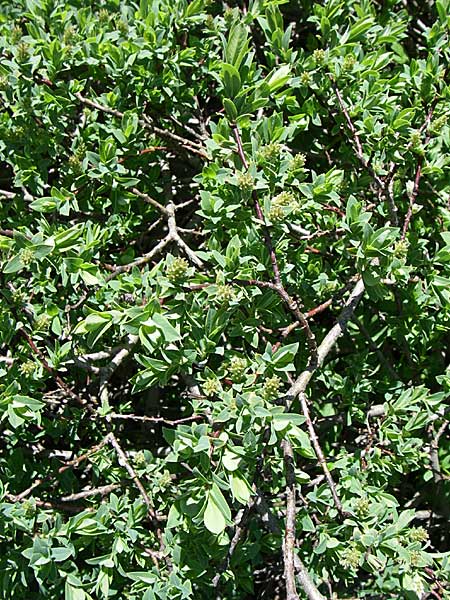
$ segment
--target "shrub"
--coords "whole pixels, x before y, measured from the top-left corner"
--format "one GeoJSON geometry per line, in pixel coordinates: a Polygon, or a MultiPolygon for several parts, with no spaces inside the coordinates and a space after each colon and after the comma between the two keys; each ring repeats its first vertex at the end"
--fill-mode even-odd
{"type": "Polygon", "coordinates": [[[448,434],[450,289],[448,70],[449,0],[427,2],[326,0],[317,3],[252,0],[229,8],[214,0],[110,0],[99,3],[76,0],[0,1],[1,313],[0,590],[3,598],[171,600],[187,598],[449,598],[448,532],[450,459],[448,434]]]}

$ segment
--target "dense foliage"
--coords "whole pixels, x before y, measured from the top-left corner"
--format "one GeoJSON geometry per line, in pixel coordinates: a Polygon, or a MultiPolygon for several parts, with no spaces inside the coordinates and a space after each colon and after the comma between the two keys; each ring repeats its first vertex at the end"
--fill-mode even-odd
{"type": "Polygon", "coordinates": [[[450,1],[357,0],[252,0],[227,6],[215,0],[1,0],[0,5],[0,268],[0,597],[6,599],[129,600],[322,598],[449,598],[450,445],[448,435],[450,292],[449,47],[450,1]]]}

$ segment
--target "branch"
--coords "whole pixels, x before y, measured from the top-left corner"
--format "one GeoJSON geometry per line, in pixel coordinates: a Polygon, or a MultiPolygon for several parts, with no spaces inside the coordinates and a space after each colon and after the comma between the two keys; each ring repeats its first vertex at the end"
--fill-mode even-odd
{"type": "Polygon", "coordinates": [[[332,79],[331,84],[335,93],[342,112],[346,121],[348,129],[350,130],[353,140],[356,155],[363,167],[367,169],[380,189],[384,189],[385,183],[375,172],[364,156],[363,149],[359,136],[344,102],[341,94],[335,82],[332,79]]]}
{"type": "Polygon", "coordinates": [[[168,224],[169,232],[168,237],[178,245],[180,249],[184,252],[189,260],[195,265],[200,268],[203,267],[203,261],[197,257],[195,253],[184,241],[179,235],[178,228],[176,223],[175,216],[176,205],[171,201],[167,204],[166,208],[168,219],[168,224]]]}
{"type": "Polygon", "coordinates": [[[296,488],[294,460],[293,451],[291,443],[287,439],[282,442],[284,457],[286,477],[286,511],[285,534],[283,547],[284,563],[284,569],[286,588],[286,596],[287,600],[300,600],[296,588],[294,566],[294,562],[296,538],[296,496],[295,492],[296,488]]]}
{"type": "MultiPolygon", "coordinates": [[[[263,231],[263,235],[266,247],[268,251],[272,266],[275,284],[282,287],[281,278],[277,260],[271,238],[258,198],[256,190],[252,190],[252,197],[254,204],[255,210],[258,220],[262,223],[263,231]]],[[[243,164],[245,170],[248,171],[249,165],[243,149],[242,142],[238,127],[236,125],[232,125],[232,129],[237,145],[237,152],[243,164]]]]}
{"type": "Polygon", "coordinates": [[[98,451],[108,443],[106,437],[103,441],[91,448],[83,454],[76,458],[66,463],[59,468],[56,473],[40,479],[35,480],[31,486],[17,495],[12,497],[15,499],[12,501],[20,501],[27,497],[31,492],[39,486],[46,482],[56,479],[57,475],[62,473],[68,469],[75,467],[82,462],[98,451]]]}
{"type": "Polygon", "coordinates": [[[377,355],[381,363],[393,378],[398,381],[401,381],[400,377],[391,365],[387,359],[385,355],[378,347],[373,340],[368,331],[364,325],[356,315],[352,315],[352,319],[366,339],[372,351],[376,352],[377,355]]]}
{"type": "Polygon", "coordinates": [[[59,388],[65,391],[70,397],[74,399],[82,406],[92,413],[95,413],[95,409],[84,399],[77,394],[64,382],[60,376],[48,363],[45,357],[41,351],[36,345],[28,333],[23,328],[19,328],[17,331],[22,338],[26,341],[45,369],[51,374],[59,388]]]}
{"type": "Polygon", "coordinates": [[[121,483],[115,483],[107,485],[101,486],[96,488],[92,488],[76,493],[71,494],[60,498],[60,502],[67,502],[74,501],[82,499],[96,495],[100,495],[104,496],[121,487],[121,483]]]}
{"type": "Polygon", "coordinates": [[[160,550],[163,551],[165,546],[161,530],[160,530],[156,513],[152,505],[149,497],[143,485],[132,466],[128,460],[125,453],[121,447],[117,439],[114,434],[111,432],[104,438],[109,442],[116,452],[119,460],[125,468],[139,491],[147,507],[148,514],[152,522],[155,526],[156,534],[160,544],[160,550]]]}
{"type": "MultiPolygon", "coordinates": [[[[316,364],[308,363],[307,367],[290,388],[285,398],[285,404],[288,411],[295,398],[299,396],[311,439],[319,462],[323,470],[332,494],[335,505],[341,516],[346,516],[336,490],[336,486],[327,465],[313,426],[304,392],[313,374],[321,365],[332,348],[344,331],[347,323],[351,317],[364,291],[364,285],[361,278],[356,284],[337,322],[328,333],[318,348],[316,364]]],[[[287,515],[294,511],[293,519],[295,525],[295,502],[292,510],[291,504],[292,500],[288,472],[286,472],[287,485],[286,490],[287,499],[286,506],[287,515]]],[[[283,449],[286,467],[290,464],[290,457],[292,453],[292,446],[288,440],[283,440],[283,449]]],[[[286,521],[286,540],[290,540],[292,525],[292,514],[286,521]]],[[[290,562],[286,565],[286,560],[291,561],[290,554],[290,545],[286,544],[285,555],[285,569],[290,573],[290,562]]]]}
{"type": "Polygon", "coordinates": [[[265,289],[269,289],[278,294],[282,301],[295,318],[297,324],[301,325],[306,334],[310,355],[310,364],[315,365],[318,360],[318,351],[315,336],[308,324],[306,316],[301,312],[296,301],[290,297],[283,286],[275,283],[256,280],[247,280],[233,279],[230,283],[245,286],[253,286],[265,289]]]}
{"type": "Polygon", "coordinates": [[[298,395],[305,391],[315,371],[320,367],[339,338],[344,333],[347,324],[350,319],[364,292],[364,284],[361,278],[359,279],[349,297],[336,323],[330,330],[318,347],[318,363],[313,367],[307,367],[296,380],[289,390],[285,398],[286,408],[289,410],[293,402],[298,395]]]}
{"type": "Polygon", "coordinates": [[[204,419],[203,415],[193,415],[189,417],[182,418],[175,420],[169,420],[163,417],[154,417],[143,415],[125,414],[121,414],[113,413],[107,415],[108,419],[117,420],[124,420],[139,421],[147,423],[160,423],[169,426],[177,426],[177,425],[191,422],[204,419]]]}
{"type": "Polygon", "coordinates": [[[136,259],[130,263],[116,267],[112,273],[106,277],[106,282],[108,282],[116,277],[120,274],[124,272],[128,272],[136,266],[140,266],[148,263],[168,245],[172,240],[169,234],[164,239],[159,242],[152,250],[147,253],[136,259]]]}
{"type": "Polygon", "coordinates": [[[139,339],[137,335],[129,335],[129,342],[126,347],[122,348],[118,353],[114,355],[110,362],[100,370],[100,375],[99,396],[102,403],[107,403],[109,398],[108,389],[108,383],[114,373],[120,365],[128,356],[139,339]]]}
{"type": "Polygon", "coordinates": [[[441,437],[444,433],[446,429],[449,424],[449,420],[444,420],[437,432],[435,434],[431,442],[429,455],[432,472],[435,483],[440,483],[444,478],[441,470],[438,453],[439,449],[439,441],[441,437]]]}
{"type": "MultiPolygon", "coordinates": [[[[197,155],[205,159],[209,159],[205,149],[198,143],[182,137],[167,130],[162,129],[151,123],[148,117],[137,119],[140,126],[161,137],[169,140],[176,145],[189,152],[197,155]]],[[[119,111],[100,104],[85,97],[79,92],[75,94],[75,95],[80,102],[95,109],[105,113],[110,114],[118,118],[122,119],[124,115],[123,113],[119,111]]]]}
{"type": "MultiPolygon", "coordinates": [[[[298,580],[309,600],[326,600],[320,592],[312,580],[305,566],[297,554],[294,554],[294,566],[298,580]]],[[[260,515],[262,521],[270,532],[278,536],[281,532],[278,521],[271,511],[263,495],[257,489],[257,498],[255,504],[255,508],[260,515]]]]}
{"type": "Polygon", "coordinates": [[[405,240],[408,228],[411,220],[414,204],[418,194],[424,159],[424,155],[421,155],[418,160],[417,165],[413,188],[409,198],[409,203],[402,230],[401,241],[405,240]]]}
{"type": "Polygon", "coordinates": [[[237,546],[244,531],[245,525],[249,515],[250,511],[254,504],[254,500],[252,498],[245,508],[239,511],[235,519],[235,531],[225,558],[218,570],[212,581],[212,585],[214,589],[218,588],[221,575],[227,570],[230,564],[232,557],[237,546]]]}
{"type": "Polygon", "coordinates": [[[305,394],[302,391],[299,396],[303,414],[305,417],[311,441],[313,446],[319,463],[323,471],[329,487],[336,507],[341,516],[345,517],[349,515],[344,510],[336,489],[336,485],[328,468],[325,457],[320,445],[318,437],[315,431],[313,423],[309,412],[308,401],[305,394]]]}

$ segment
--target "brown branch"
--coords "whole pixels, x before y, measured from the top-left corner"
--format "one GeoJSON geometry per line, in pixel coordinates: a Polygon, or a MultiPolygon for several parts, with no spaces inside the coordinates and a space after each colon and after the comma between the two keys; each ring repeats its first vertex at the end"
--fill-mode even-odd
{"type": "MultiPolygon", "coordinates": [[[[33,502],[37,507],[49,510],[56,510],[63,511],[76,514],[82,512],[86,510],[91,510],[81,506],[76,506],[63,503],[59,502],[48,501],[44,501],[38,498],[33,498],[33,502]]],[[[18,499],[14,496],[7,493],[4,497],[10,502],[25,502],[25,499],[18,499]]]]}
{"type": "Polygon", "coordinates": [[[76,458],[66,463],[59,468],[56,473],[34,481],[33,484],[19,494],[13,497],[15,501],[21,501],[25,498],[35,489],[44,483],[54,480],[58,474],[61,474],[70,468],[76,467],[79,464],[94,454],[107,444],[107,440],[106,437],[103,441],[91,448],[83,454],[76,458]]]}
{"type": "Polygon", "coordinates": [[[283,287],[271,282],[268,282],[256,280],[247,280],[233,279],[230,283],[245,286],[253,286],[265,289],[269,289],[278,294],[285,305],[305,332],[310,354],[310,362],[311,368],[318,362],[318,351],[315,336],[308,324],[306,317],[300,310],[296,301],[292,298],[289,295],[283,287]]]}
{"type": "Polygon", "coordinates": [[[364,325],[357,316],[353,314],[352,319],[368,342],[370,349],[376,353],[381,363],[393,378],[398,381],[402,381],[399,376],[387,359],[385,355],[378,347],[373,340],[368,331],[364,325]]]}
{"type": "Polygon", "coordinates": [[[161,530],[158,523],[157,515],[152,505],[149,497],[143,485],[129,461],[125,453],[114,434],[111,432],[104,438],[109,442],[116,452],[119,460],[125,468],[139,491],[147,507],[147,511],[150,518],[155,527],[156,534],[160,544],[160,550],[163,551],[165,546],[161,530]]]}
{"type": "Polygon", "coordinates": [[[12,238],[14,237],[14,231],[9,229],[0,229],[0,235],[5,237],[12,238]]]}
{"type": "Polygon", "coordinates": [[[23,328],[19,328],[18,331],[19,335],[27,342],[31,349],[47,372],[51,374],[59,388],[63,390],[80,405],[87,409],[90,413],[95,413],[95,409],[84,399],[74,392],[62,379],[55,369],[52,368],[48,363],[45,357],[41,351],[36,345],[28,333],[23,328]]]}
{"type": "MultiPolygon", "coordinates": [[[[264,241],[270,258],[274,277],[274,281],[277,286],[282,287],[280,272],[275,252],[269,231],[258,198],[256,190],[252,190],[252,197],[254,204],[256,214],[258,219],[262,225],[264,241]]],[[[237,152],[243,164],[245,170],[248,171],[249,165],[244,152],[241,138],[238,127],[236,125],[232,125],[232,129],[237,145],[237,152]]]]}
{"type": "Polygon", "coordinates": [[[106,437],[107,442],[111,444],[118,456],[119,460],[125,468],[138,489],[147,507],[150,516],[154,521],[156,518],[156,514],[153,508],[149,497],[147,493],[135,471],[128,460],[125,453],[121,447],[117,439],[111,431],[106,437]]]}
{"type": "Polygon", "coordinates": [[[344,333],[347,324],[350,319],[364,292],[364,284],[361,278],[359,279],[349,297],[336,323],[330,330],[318,347],[318,363],[313,367],[307,367],[295,381],[286,395],[285,402],[288,410],[297,396],[301,393],[306,391],[307,386],[316,370],[320,367],[339,338],[344,333]]]}
{"type": "MultiPolygon", "coordinates": [[[[299,582],[309,600],[326,600],[320,592],[312,580],[305,566],[297,554],[294,554],[294,568],[299,582]]],[[[255,503],[255,507],[258,513],[260,514],[262,523],[266,526],[269,531],[275,535],[280,535],[281,530],[277,519],[270,510],[266,500],[262,494],[257,489],[257,498],[255,503]]]]}
{"type": "MultiPolygon", "coordinates": [[[[138,119],[139,125],[157,135],[170,141],[184,150],[197,155],[205,159],[209,159],[205,149],[198,143],[173,133],[167,130],[162,129],[152,123],[148,117],[138,119]]],[[[105,113],[110,114],[118,118],[122,119],[124,114],[118,110],[102,105],[95,101],[88,99],[78,92],[75,95],[80,102],[95,109],[105,113]]]]}
{"type": "Polygon", "coordinates": [[[150,146],[138,152],[137,154],[133,155],[126,155],[118,159],[118,164],[122,164],[127,160],[128,160],[151,153],[154,153],[160,151],[167,151],[169,147],[163,146],[150,146]]]}
{"type": "Polygon", "coordinates": [[[350,116],[339,89],[334,81],[332,79],[331,84],[337,98],[341,110],[344,116],[346,122],[352,136],[355,152],[358,159],[360,161],[364,168],[366,168],[373,178],[376,184],[382,189],[384,189],[385,185],[384,181],[377,175],[367,160],[364,155],[362,144],[357,131],[350,116]]]}
{"type": "Polygon", "coordinates": [[[115,267],[114,271],[106,278],[106,282],[108,282],[116,277],[120,274],[132,270],[135,266],[138,267],[146,264],[149,262],[167,246],[172,240],[169,234],[156,245],[152,250],[129,263],[115,267]]]}
{"type": "Polygon", "coordinates": [[[132,189],[131,187],[131,192],[142,199],[147,203],[150,204],[155,207],[158,211],[162,213],[163,215],[168,216],[167,210],[165,206],[162,205],[157,201],[147,194],[144,193],[137,189],[138,188],[133,187],[132,189]]]}
{"type": "MultiPolygon", "coordinates": [[[[296,397],[300,396],[303,412],[306,419],[308,428],[318,460],[324,472],[326,479],[331,491],[335,505],[341,516],[345,516],[345,512],[336,490],[336,486],[326,464],[326,460],[320,445],[311,420],[305,394],[306,388],[314,373],[323,363],[325,359],[337,341],[344,331],[347,323],[351,318],[356,307],[364,292],[364,285],[362,279],[357,282],[339,317],[337,322],[327,334],[318,348],[318,358],[315,365],[308,364],[307,368],[303,371],[290,388],[285,398],[285,404],[288,411],[296,397]]],[[[283,449],[286,461],[286,441],[285,439],[283,449]]]]}
{"type": "Polygon", "coordinates": [[[303,414],[306,420],[310,438],[319,463],[324,473],[326,480],[331,491],[335,506],[342,517],[348,516],[348,513],[344,510],[336,489],[336,485],[328,468],[325,457],[320,445],[310,414],[307,399],[305,393],[301,392],[299,395],[300,402],[303,414]]]}
{"type": "Polygon", "coordinates": [[[254,504],[254,500],[252,498],[245,508],[240,511],[239,512],[235,520],[235,530],[225,558],[218,570],[212,581],[213,590],[218,588],[221,576],[229,567],[232,557],[244,531],[246,522],[247,522],[250,512],[254,504]]]}

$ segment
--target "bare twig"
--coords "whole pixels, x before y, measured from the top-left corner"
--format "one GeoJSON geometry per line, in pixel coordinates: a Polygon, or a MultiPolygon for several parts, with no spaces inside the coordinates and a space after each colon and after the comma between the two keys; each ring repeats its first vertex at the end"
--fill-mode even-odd
{"type": "Polygon", "coordinates": [[[147,203],[151,205],[164,215],[168,216],[167,210],[165,206],[164,206],[147,194],[144,193],[137,189],[138,188],[133,187],[132,189],[131,187],[131,192],[142,199],[147,203]]]}
{"type": "Polygon", "coordinates": [[[56,472],[56,474],[52,474],[40,479],[35,480],[31,486],[14,497],[14,501],[20,501],[27,497],[32,491],[44,483],[54,480],[58,474],[61,474],[68,469],[75,467],[82,462],[97,452],[107,444],[108,440],[106,438],[100,442],[78,457],[62,465],[56,472]]]}
{"type": "MultiPolygon", "coordinates": [[[[33,501],[36,506],[45,510],[58,510],[76,514],[85,510],[89,510],[82,506],[75,506],[63,503],[63,502],[44,501],[34,497],[33,501]]],[[[7,493],[4,497],[10,502],[25,502],[25,499],[17,499],[17,497],[7,493]]]]}
{"type": "Polygon", "coordinates": [[[296,488],[294,458],[291,442],[286,439],[282,443],[284,456],[286,479],[286,511],[285,534],[283,547],[284,561],[284,569],[286,588],[286,600],[300,600],[296,589],[294,565],[295,546],[296,536],[296,488]]]}
{"type": "Polygon", "coordinates": [[[251,499],[245,508],[239,511],[235,519],[235,528],[233,536],[225,558],[218,570],[212,581],[213,590],[218,588],[221,576],[229,567],[232,557],[244,531],[246,522],[254,503],[254,499],[251,499]]]}
{"type": "Polygon", "coordinates": [[[60,498],[60,502],[67,502],[74,501],[97,495],[104,496],[121,487],[121,483],[115,483],[107,485],[101,486],[94,488],[90,488],[86,490],[68,495],[60,498]]]}
{"type": "Polygon", "coordinates": [[[352,319],[366,339],[372,351],[376,352],[377,356],[381,363],[385,368],[388,372],[395,380],[400,381],[400,377],[389,362],[382,351],[378,347],[373,340],[365,326],[357,316],[353,314],[352,319]]]}
{"type": "MultiPolygon", "coordinates": [[[[274,281],[276,285],[282,287],[280,272],[275,252],[271,238],[258,198],[256,190],[252,190],[252,197],[254,204],[256,214],[258,219],[262,224],[264,241],[270,258],[274,277],[274,281]]],[[[245,170],[248,171],[249,165],[245,155],[239,130],[237,126],[233,124],[232,128],[233,134],[235,138],[237,146],[237,152],[241,160],[245,170]]]]}
{"type": "Polygon", "coordinates": [[[364,284],[361,278],[359,279],[349,297],[336,323],[330,330],[321,343],[318,348],[318,361],[315,367],[307,367],[295,381],[289,390],[286,396],[285,401],[287,409],[289,409],[295,399],[301,392],[305,392],[308,385],[315,371],[320,367],[339,338],[344,333],[347,324],[350,319],[364,292],[364,284]]]}
{"type": "Polygon", "coordinates": [[[110,281],[122,273],[127,272],[131,270],[135,267],[138,267],[148,263],[168,245],[172,240],[170,235],[168,235],[160,241],[152,250],[129,263],[116,267],[114,271],[106,278],[106,282],[110,281]]]}
{"type": "MultiPolygon", "coordinates": [[[[147,116],[138,120],[139,125],[155,134],[172,142],[186,151],[206,159],[208,158],[207,154],[204,148],[198,143],[173,133],[167,130],[160,128],[152,123],[147,116]]],[[[95,109],[105,113],[110,114],[118,118],[122,119],[124,115],[119,111],[103,105],[95,101],[88,99],[78,92],[75,95],[80,102],[95,109]]]]}
{"type": "Polygon", "coordinates": [[[163,424],[169,426],[176,426],[182,424],[204,419],[203,415],[193,415],[189,417],[182,418],[174,420],[169,420],[165,418],[161,417],[153,417],[144,415],[124,414],[110,413],[112,414],[108,414],[108,419],[115,420],[124,420],[139,421],[147,423],[158,423],[163,424]]]}
{"type": "Polygon", "coordinates": [[[41,351],[36,345],[28,333],[22,327],[17,331],[21,336],[27,342],[31,349],[47,372],[51,374],[57,385],[79,404],[84,407],[92,413],[96,410],[84,399],[77,394],[64,382],[60,376],[48,363],[45,357],[41,351]]]}
{"type": "Polygon", "coordinates": [[[307,399],[305,393],[301,392],[299,395],[300,402],[303,414],[306,420],[310,438],[319,463],[324,473],[326,480],[331,491],[334,503],[341,516],[345,517],[347,514],[344,510],[336,489],[336,485],[328,468],[325,457],[320,445],[310,414],[307,399]]]}
{"type": "Polygon", "coordinates": [[[385,184],[382,178],[376,174],[364,155],[362,144],[355,126],[354,125],[339,89],[334,81],[332,80],[331,84],[338,100],[342,112],[346,121],[348,129],[349,129],[352,136],[355,152],[358,159],[371,175],[379,188],[384,189],[385,184]]]}
{"type": "MultiPolygon", "coordinates": [[[[312,580],[305,566],[297,554],[294,554],[294,566],[298,581],[303,589],[309,600],[325,600],[324,596],[321,594],[312,580]]],[[[278,536],[281,532],[281,530],[277,519],[270,510],[267,502],[261,492],[257,491],[257,496],[255,506],[256,510],[260,514],[262,523],[265,525],[270,532],[278,536]]]]}
{"type": "MultiPolygon", "coordinates": [[[[318,359],[316,365],[310,365],[303,371],[290,388],[285,398],[285,404],[288,411],[297,396],[300,396],[302,407],[317,456],[323,470],[329,486],[337,509],[342,516],[346,516],[336,490],[336,486],[326,464],[326,460],[322,451],[310,417],[305,394],[306,388],[314,373],[323,363],[325,359],[337,341],[344,331],[347,323],[352,316],[355,309],[364,291],[364,285],[362,279],[358,280],[339,317],[337,322],[331,329],[318,348],[318,359]]],[[[286,444],[283,449],[286,458],[286,444]]]]}
{"type": "Polygon", "coordinates": [[[139,339],[137,335],[130,335],[129,338],[128,345],[120,350],[117,354],[115,354],[108,364],[100,370],[99,396],[102,403],[107,403],[109,399],[108,386],[109,381],[122,362],[128,357],[132,349],[139,339]]]}
{"type": "Polygon", "coordinates": [[[418,160],[417,165],[413,188],[409,197],[409,203],[402,230],[401,239],[402,241],[405,240],[407,232],[411,219],[416,198],[418,194],[423,165],[424,157],[425,156],[421,155],[418,160]]]}
{"type": "Polygon", "coordinates": [[[430,445],[430,450],[429,455],[432,472],[435,483],[440,483],[444,478],[441,470],[438,451],[439,451],[439,441],[446,429],[449,424],[449,420],[444,420],[437,432],[434,433],[433,438],[430,445]]]}
{"type": "Polygon", "coordinates": [[[306,316],[301,312],[296,301],[292,298],[291,298],[282,285],[278,285],[275,283],[256,280],[247,280],[233,279],[231,283],[243,286],[253,286],[265,289],[269,289],[278,294],[281,299],[287,308],[295,318],[299,325],[301,325],[305,332],[307,339],[310,355],[310,360],[311,366],[316,365],[318,358],[318,351],[315,336],[307,322],[306,316]]]}
{"type": "Polygon", "coordinates": [[[116,452],[122,464],[125,468],[138,489],[147,507],[150,516],[152,520],[156,520],[156,514],[153,508],[149,497],[145,489],[135,471],[128,460],[125,453],[121,447],[117,439],[111,431],[106,437],[107,442],[110,443],[116,452]]]}
{"type": "Polygon", "coordinates": [[[10,199],[13,199],[18,195],[14,192],[13,192],[5,190],[0,190],[0,197],[2,197],[10,199]]]}
{"type": "Polygon", "coordinates": [[[178,228],[176,223],[175,216],[176,205],[171,201],[167,204],[166,209],[168,217],[169,238],[176,243],[179,247],[186,255],[191,262],[198,267],[203,267],[203,261],[197,257],[195,253],[184,241],[179,235],[178,228]]]}

